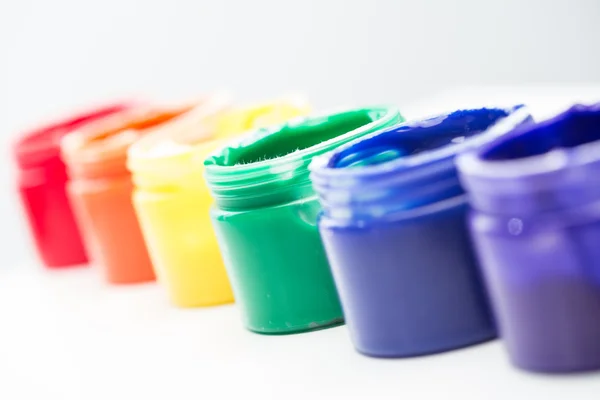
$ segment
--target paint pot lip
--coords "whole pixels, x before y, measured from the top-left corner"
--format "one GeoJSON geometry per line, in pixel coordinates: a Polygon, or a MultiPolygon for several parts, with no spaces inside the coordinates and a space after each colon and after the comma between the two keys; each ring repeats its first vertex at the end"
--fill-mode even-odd
{"type": "Polygon", "coordinates": [[[149,133],[132,144],[127,151],[127,167],[133,173],[149,171],[158,171],[176,165],[192,155],[198,149],[215,139],[215,121],[220,115],[231,107],[230,97],[224,93],[216,93],[190,103],[195,105],[188,111],[156,127],[149,133]]]}
{"type": "Polygon", "coordinates": [[[219,122],[223,120],[236,119],[244,120],[246,126],[250,120],[257,119],[280,107],[288,107],[292,109],[298,109],[308,108],[308,104],[300,99],[286,98],[241,106],[233,105],[228,94],[224,93],[217,93],[200,101],[196,110],[192,110],[192,116],[182,116],[180,121],[174,122],[182,125],[189,124],[195,121],[199,124],[208,124],[204,129],[208,131],[201,140],[191,142],[184,139],[186,132],[173,133],[170,124],[162,128],[157,128],[156,131],[139,140],[131,146],[128,152],[128,162],[131,172],[144,171],[145,169],[156,170],[156,162],[177,162],[180,158],[191,156],[195,158],[201,157],[200,165],[208,155],[202,148],[214,141],[222,142],[225,146],[232,136],[242,134],[249,129],[243,128],[238,132],[217,132],[219,122]],[[158,147],[165,144],[172,147],[170,151],[161,151],[158,147]]]}
{"type": "Polygon", "coordinates": [[[177,184],[206,188],[203,177],[204,167],[203,162],[210,153],[221,146],[226,146],[231,138],[265,124],[270,120],[284,121],[288,115],[299,115],[308,113],[310,109],[309,103],[303,98],[289,96],[271,100],[240,105],[234,105],[229,100],[229,96],[217,92],[217,95],[207,99],[209,104],[201,104],[189,117],[183,116],[180,124],[176,122],[179,132],[173,132],[172,127],[167,126],[139,140],[130,147],[128,154],[128,168],[133,174],[134,182],[141,187],[146,187],[177,184]],[[193,140],[198,134],[200,128],[206,132],[200,134],[204,140],[193,140]],[[159,148],[167,146],[167,151],[159,148]]]}
{"type": "MultiPolygon", "coordinates": [[[[334,111],[312,116],[295,118],[286,123],[273,126],[252,131],[236,140],[229,143],[227,147],[244,147],[252,144],[266,137],[276,133],[286,127],[291,127],[318,123],[318,121],[332,116],[338,116],[362,111],[367,112],[385,112],[384,116],[380,118],[346,133],[340,136],[352,136],[357,135],[364,131],[368,131],[373,126],[394,118],[394,107],[388,107],[383,106],[379,107],[365,108],[334,111]]],[[[232,166],[224,166],[207,162],[211,158],[222,152],[223,148],[217,150],[205,161],[205,165],[209,170],[214,171],[214,176],[222,172],[233,173],[251,171],[269,168],[302,159],[306,156],[312,158],[315,153],[319,153],[331,147],[335,142],[339,141],[340,137],[338,136],[314,145],[304,149],[275,158],[244,164],[239,164],[232,166]]]]}
{"type": "Polygon", "coordinates": [[[454,157],[463,152],[492,140],[503,132],[501,125],[517,126],[530,121],[531,116],[526,106],[518,105],[508,108],[492,107],[462,110],[436,115],[413,121],[404,122],[393,127],[367,135],[314,159],[310,166],[312,182],[321,202],[326,216],[342,219],[381,219],[391,215],[406,214],[408,211],[452,198],[464,198],[464,191],[459,183],[454,157]],[[437,148],[428,149],[413,155],[402,156],[379,164],[354,167],[341,167],[337,165],[346,156],[357,154],[362,150],[376,149],[394,134],[400,134],[399,141],[403,132],[432,128],[443,129],[444,122],[465,124],[464,133],[472,132],[475,125],[483,124],[482,130],[458,143],[445,144],[437,148]]]}
{"type": "Polygon", "coordinates": [[[170,107],[147,105],[143,105],[125,110],[71,132],[61,138],[60,146],[62,158],[71,177],[94,178],[128,174],[126,166],[128,147],[142,137],[165,123],[184,114],[193,108],[193,105],[186,104],[170,107]]]}
{"type": "Polygon", "coordinates": [[[309,169],[316,171],[318,175],[336,176],[343,177],[350,175],[367,177],[383,175],[396,172],[401,169],[429,164],[452,158],[470,148],[478,146],[494,137],[502,131],[501,126],[507,125],[511,126],[522,121],[530,116],[529,109],[522,104],[507,108],[493,107],[488,107],[476,109],[461,109],[449,113],[437,114],[414,120],[405,121],[397,125],[365,136],[339,147],[333,151],[314,158],[309,169]],[[486,132],[469,138],[460,143],[453,144],[429,151],[425,151],[418,154],[400,158],[376,165],[357,168],[338,168],[333,165],[341,155],[360,143],[369,141],[382,134],[394,132],[405,127],[410,129],[422,127],[426,128],[436,122],[457,113],[469,113],[486,110],[501,110],[506,112],[507,116],[489,128],[486,132]]]}
{"type": "Polygon", "coordinates": [[[60,142],[62,137],[73,131],[106,118],[130,108],[137,103],[133,101],[120,101],[102,105],[93,106],[78,112],[71,112],[69,116],[57,119],[52,122],[42,124],[37,128],[28,131],[19,137],[13,146],[15,158],[19,168],[41,167],[49,163],[62,163],[60,159],[60,142]]]}
{"type": "Polygon", "coordinates": [[[295,188],[304,193],[312,192],[310,185],[308,166],[314,156],[318,155],[369,132],[383,128],[403,120],[398,108],[390,106],[376,106],[329,111],[323,114],[295,118],[285,123],[248,132],[211,153],[204,161],[206,181],[218,204],[226,207],[228,202],[236,202],[236,197],[263,198],[295,188]],[[335,123],[328,121],[332,118],[349,118],[362,114],[371,121],[339,135],[305,148],[277,157],[245,164],[238,164],[230,166],[219,165],[217,160],[233,149],[249,147],[272,135],[288,130],[305,129],[335,123]]]}
{"type": "Polygon", "coordinates": [[[567,132],[572,132],[573,124],[582,118],[600,116],[600,104],[588,106],[578,104],[551,118],[538,123],[506,130],[503,135],[482,147],[464,154],[456,160],[461,182],[469,192],[471,206],[479,211],[493,214],[526,218],[536,215],[565,212],[569,210],[583,210],[585,205],[594,204],[600,199],[600,140],[579,144],[564,143],[561,137],[567,132]],[[519,140],[529,140],[529,145],[537,145],[541,147],[531,149],[532,156],[519,154],[520,147],[508,148],[504,146],[524,144],[528,144],[519,140]],[[500,159],[493,159],[495,152],[508,151],[508,157],[504,156],[500,159]]]}
{"type": "Polygon", "coordinates": [[[600,114],[600,103],[590,105],[576,104],[551,118],[531,125],[516,127],[505,126],[503,135],[497,139],[473,151],[467,152],[456,160],[462,175],[477,178],[500,181],[517,179],[521,180],[536,179],[544,179],[553,175],[559,175],[566,170],[600,162],[600,140],[590,142],[572,147],[556,147],[541,154],[526,157],[504,160],[486,160],[484,156],[499,146],[519,138],[532,134],[537,131],[546,129],[558,123],[591,114],[600,114]]]}

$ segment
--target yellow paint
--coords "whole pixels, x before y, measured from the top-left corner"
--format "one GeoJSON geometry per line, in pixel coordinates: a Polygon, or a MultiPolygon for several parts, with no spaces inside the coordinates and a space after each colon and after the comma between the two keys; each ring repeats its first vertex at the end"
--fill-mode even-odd
{"type": "Polygon", "coordinates": [[[284,101],[244,108],[231,108],[212,98],[200,104],[181,118],[140,140],[129,149],[128,162],[136,188],[133,197],[134,205],[158,280],[167,290],[173,303],[181,307],[208,306],[232,302],[233,295],[209,217],[209,210],[212,200],[204,182],[202,162],[207,154],[232,137],[252,129],[282,122],[291,118],[307,114],[309,110],[307,105],[284,101]]]}

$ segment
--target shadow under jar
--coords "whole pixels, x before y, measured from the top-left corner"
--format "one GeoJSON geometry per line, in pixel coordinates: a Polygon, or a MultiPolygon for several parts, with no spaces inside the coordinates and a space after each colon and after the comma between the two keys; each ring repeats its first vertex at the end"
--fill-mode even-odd
{"type": "Polygon", "coordinates": [[[470,224],[502,338],[514,365],[527,370],[542,372],[567,372],[600,369],[600,104],[593,106],[576,106],[549,120],[513,130],[480,149],[466,154],[458,160],[461,179],[468,191],[472,210],[470,224]]]}
{"type": "Polygon", "coordinates": [[[466,224],[467,202],[454,165],[454,156],[467,148],[481,144],[495,136],[495,130],[489,128],[501,120],[519,124],[531,118],[525,108],[515,107],[510,109],[485,109],[465,110],[407,123],[364,137],[313,161],[311,179],[323,208],[319,226],[354,346],[360,353],[377,357],[399,357],[416,356],[450,350],[490,340],[496,337],[495,327],[473,252],[466,224]]]}
{"type": "Polygon", "coordinates": [[[255,131],[243,136],[218,150],[205,160],[205,176],[215,202],[211,210],[211,218],[237,302],[240,306],[246,327],[252,331],[262,333],[289,333],[313,330],[337,325],[343,322],[342,311],[316,224],[316,218],[320,209],[309,179],[308,165],[312,158],[351,140],[384,127],[398,123],[402,118],[395,108],[369,108],[291,121],[285,124],[255,131]]]}

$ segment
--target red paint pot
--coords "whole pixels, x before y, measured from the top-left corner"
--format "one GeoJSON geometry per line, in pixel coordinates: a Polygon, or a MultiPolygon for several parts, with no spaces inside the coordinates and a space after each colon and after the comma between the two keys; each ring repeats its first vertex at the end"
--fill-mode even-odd
{"type": "Polygon", "coordinates": [[[128,108],[127,104],[114,104],[81,113],[26,133],[19,138],[13,149],[17,165],[17,187],[39,255],[45,265],[50,268],[59,268],[86,263],[88,259],[65,189],[67,178],[65,166],[60,157],[60,139],[66,134],[86,125],[117,113],[128,108]]]}

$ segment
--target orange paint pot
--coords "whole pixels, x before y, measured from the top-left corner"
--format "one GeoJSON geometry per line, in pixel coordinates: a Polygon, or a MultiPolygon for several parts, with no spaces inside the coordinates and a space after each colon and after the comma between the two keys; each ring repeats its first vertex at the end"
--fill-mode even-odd
{"type": "MultiPolygon", "coordinates": [[[[98,263],[104,268],[107,280],[114,284],[130,284],[155,280],[155,275],[132,203],[133,184],[131,175],[126,166],[128,147],[142,137],[198,107],[199,103],[179,107],[167,108],[144,106],[130,109],[66,135],[61,142],[61,155],[67,167],[69,178],[67,189],[79,225],[93,261],[98,263]]],[[[211,104],[214,109],[216,100],[209,99],[199,104],[211,104]]]]}

